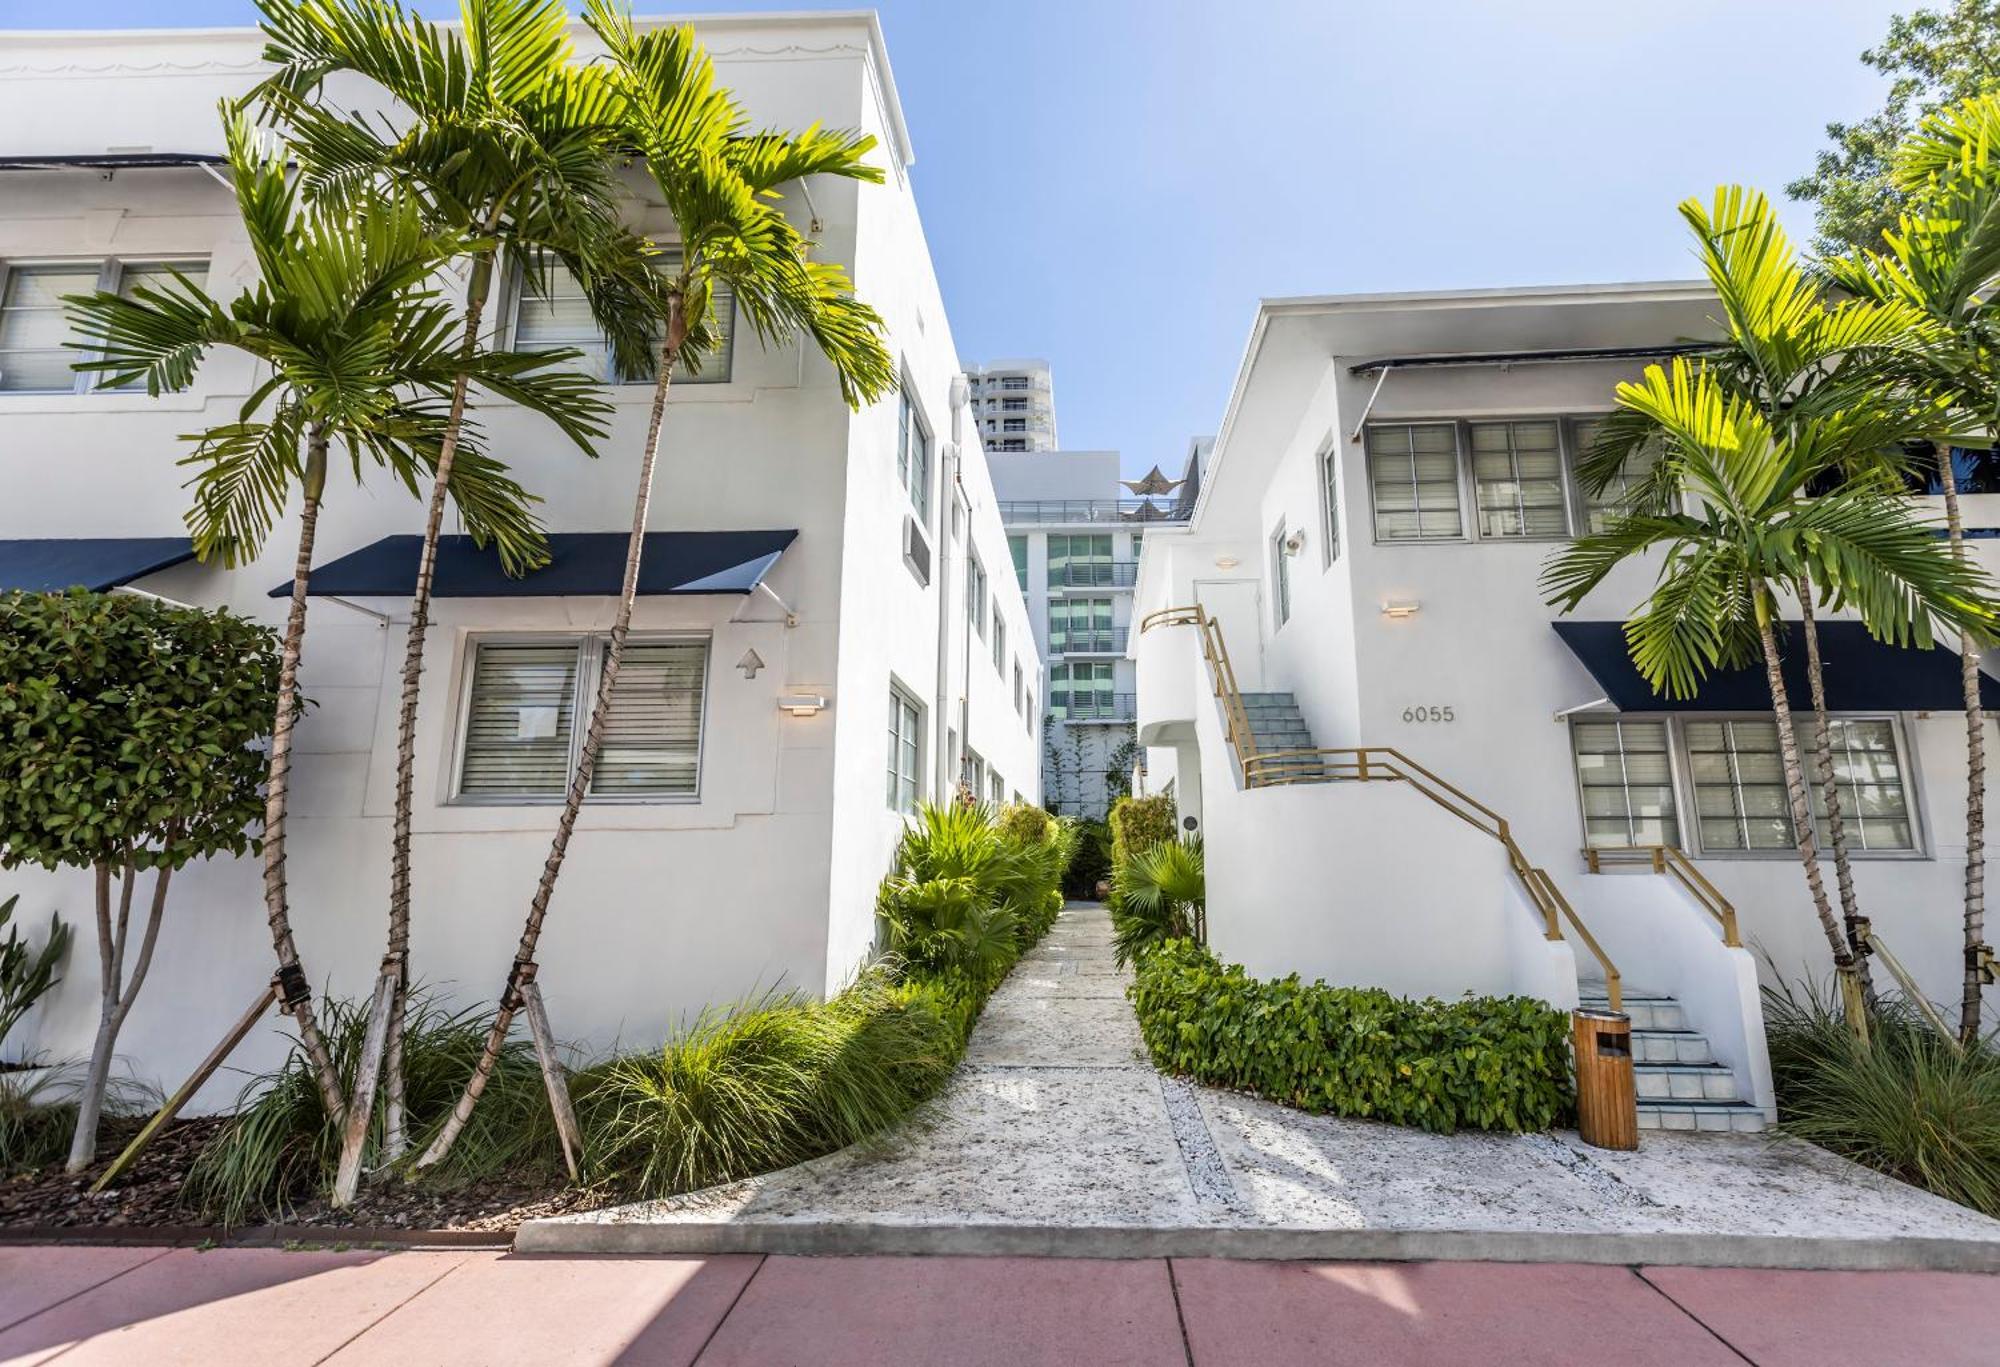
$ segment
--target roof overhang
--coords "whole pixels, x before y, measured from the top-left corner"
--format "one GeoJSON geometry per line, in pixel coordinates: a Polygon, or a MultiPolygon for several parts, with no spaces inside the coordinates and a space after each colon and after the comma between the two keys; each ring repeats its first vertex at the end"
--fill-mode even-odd
{"type": "Polygon", "coordinates": [[[99,170],[160,169],[223,166],[227,159],[217,154],[190,152],[129,152],[94,154],[19,154],[0,156],[0,171],[99,170]]]}
{"type": "MultiPolygon", "coordinates": [[[[626,532],[549,533],[549,564],[518,577],[507,576],[494,547],[478,548],[469,536],[444,536],[439,541],[431,595],[438,598],[611,597],[621,593],[629,537],[626,532]]],[[[641,596],[688,595],[746,595],[754,592],[798,534],[793,528],[768,530],[652,532],[645,535],[638,591],[641,596]]],[[[344,598],[406,598],[413,594],[422,538],[414,534],[388,536],[312,570],[309,595],[344,598]]],[[[272,598],[290,595],[290,583],[271,589],[272,598]]]]}
{"type": "Polygon", "coordinates": [[[195,551],[188,536],[172,537],[80,538],[0,540],[0,591],[57,592],[78,587],[102,593],[195,558],[195,551]]]}

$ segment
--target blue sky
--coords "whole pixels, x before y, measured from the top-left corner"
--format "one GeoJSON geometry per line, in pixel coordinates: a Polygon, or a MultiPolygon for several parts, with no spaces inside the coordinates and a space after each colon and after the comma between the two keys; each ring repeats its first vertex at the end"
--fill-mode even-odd
{"type": "MultiPolygon", "coordinates": [[[[1809,166],[1827,120],[1859,117],[1879,104],[1883,81],[1856,60],[1914,0],[1395,0],[1251,0],[1199,7],[1184,0],[883,0],[882,19],[918,157],[914,180],[962,358],[1042,354],[1053,362],[1063,444],[1121,449],[1130,470],[1177,463],[1189,436],[1217,426],[1260,296],[1686,277],[1694,269],[1674,204],[1730,180],[1772,193],[1809,166]]],[[[251,22],[247,0],[0,0],[0,27],[211,25],[251,22]]],[[[689,9],[852,8],[803,0],[700,0],[689,9]]],[[[1811,215],[1795,205],[1787,217],[1803,238],[1811,215]]]]}

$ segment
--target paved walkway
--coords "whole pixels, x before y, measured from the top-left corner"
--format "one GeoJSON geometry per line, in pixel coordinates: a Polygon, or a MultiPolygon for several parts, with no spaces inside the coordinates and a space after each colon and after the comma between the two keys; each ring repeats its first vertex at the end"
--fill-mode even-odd
{"type": "Polygon", "coordinates": [[[2000,1278],[1975,1274],[1795,1272],[1559,1265],[1421,1264],[762,1257],[542,1257],[480,1252],[318,1252],[0,1247],[0,1367],[42,1363],[160,1367],[369,1367],[599,1367],[850,1367],[1266,1367],[1270,1364],[1512,1364],[1642,1367],[1874,1367],[1894,1363],[1986,1367],[2000,1338],[2000,1278]]]}
{"type": "Polygon", "coordinates": [[[516,1247],[531,1252],[1001,1253],[1507,1260],[2000,1270],[2000,1223],[1787,1138],[1647,1133],[1641,1151],[1625,1155],[1586,1147],[1571,1134],[1440,1136],[1369,1122],[1309,1116],[1284,1107],[1159,1076],[1147,1063],[1103,907],[1074,903],[988,1002],[962,1068],[938,1105],[887,1141],[726,1187],[524,1226],[516,1247]]]}

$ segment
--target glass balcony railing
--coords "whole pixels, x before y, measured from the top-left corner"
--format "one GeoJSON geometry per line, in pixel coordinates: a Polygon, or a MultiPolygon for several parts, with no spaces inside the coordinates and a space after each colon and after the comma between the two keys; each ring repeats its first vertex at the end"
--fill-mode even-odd
{"type": "Polygon", "coordinates": [[[1050,654],[1071,655],[1096,654],[1123,655],[1127,644],[1127,629],[1119,629],[1053,631],[1050,637],[1050,654]]]}
{"type": "Polygon", "coordinates": [[[999,508],[1004,523],[1053,525],[1186,522],[1188,512],[1171,501],[1144,499],[1083,499],[1079,500],[999,500],[999,508]]]}
{"type": "Polygon", "coordinates": [[[1089,561],[1073,562],[1050,568],[1050,582],[1052,587],[1063,588],[1133,587],[1136,579],[1137,561],[1121,561],[1089,561]]]}
{"type": "Polygon", "coordinates": [[[1130,721],[1136,719],[1136,694],[1129,692],[1072,692],[1065,697],[1059,693],[1052,695],[1049,714],[1058,721],[1087,722],[1111,722],[1130,721]]]}

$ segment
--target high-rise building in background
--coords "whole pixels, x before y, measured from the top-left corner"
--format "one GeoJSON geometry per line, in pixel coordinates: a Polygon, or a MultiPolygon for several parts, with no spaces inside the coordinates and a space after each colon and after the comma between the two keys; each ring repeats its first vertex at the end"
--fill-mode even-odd
{"type": "Polygon", "coordinates": [[[1002,360],[967,368],[966,374],[970,385],[970,409],[987,452],[1053,451],[1058,447],[1051,369],[1046,360],[1029,358],[1002,360]]]}

